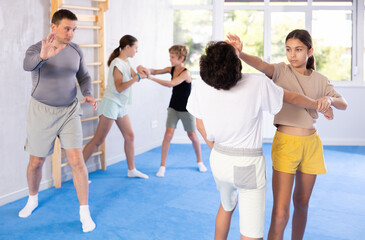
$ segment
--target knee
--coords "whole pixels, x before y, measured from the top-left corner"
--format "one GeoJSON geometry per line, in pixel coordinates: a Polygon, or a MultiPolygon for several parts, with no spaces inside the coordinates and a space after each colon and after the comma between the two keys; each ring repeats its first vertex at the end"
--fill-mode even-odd
{"type": "Polygon", "coordinates": [[[294,208],[297,212],[298,210],[301,211],[306,211],[308,210],[309,202],[308,200],[300,198],[300,197],[293,196],[293,202],[294,208]]]}
{"type": "Polygon", "coordinates": [[[68,159],[68,161],[72,169],[72,170],[81,171],[85,168],[85,164],[83,158],[84,157],[78,156],[77,157],[73,157],[68,159]]]}
{"type": "Polygon", "coordinates": [[[43,164],[45,160],[45,158],[31,157],[29,163],[29,167],[33,169],[38,169],[42,168],[43,164]]]}
{"type": "Polygon", "coordinates": [[[196,131],[192,132],[188,132],[188,136],[191,141],[193,142],[197,142],[198,140],[197,136],[195,132],[196,131]]]}
{"type": "Polygon", "coordinates": [[[134,132],[132,131],[130,132],[129,132],[126,134],[125,134],[124,138],[126,142],[134,142],[134,132]]]}
{"type": "Polygon", "coordinates": [[[171,141],[173,137],[173,133],[166,132],[164,139],[164,141],[171,142],[171,141]]]}
{"type": "Polygon", "coordinates": [[[95,147],[98,147],[104,143],[106,137],[102,137],[102,138],[95,139],[93,140],[95,145],[97,146],[95,147]]]}
{"type": "Polygon", "coordinates": [[[273,215],[272,219],[276,226],[285,226],[287,224],[289,217],[290,214],[289,209],[287,210],[275,210],[273,211],[273,215]]]}

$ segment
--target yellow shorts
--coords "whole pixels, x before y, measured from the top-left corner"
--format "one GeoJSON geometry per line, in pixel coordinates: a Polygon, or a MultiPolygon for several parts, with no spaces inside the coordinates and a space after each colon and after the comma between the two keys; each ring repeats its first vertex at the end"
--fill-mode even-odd
{"type": "Polygon", "coordinates": [[[272,160],[273,168],[278,171],[283,172],[294,174],[298,171],[309,174],[326,174],[326,168],[323,155],[323,149],[322,144],[317,132],[309,136],[299,136],[291,135],[283,133],[276,131],[272,146],[272,160]]]}

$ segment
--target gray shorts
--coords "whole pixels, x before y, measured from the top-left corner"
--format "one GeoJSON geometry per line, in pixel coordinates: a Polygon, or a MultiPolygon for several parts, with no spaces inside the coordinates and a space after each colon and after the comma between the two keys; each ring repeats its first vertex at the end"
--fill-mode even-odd
{"type": "Polygon", "coordinates": [[[185,131],[188,132],[194,132],[196,129],[196,122],[195,117],[188,112],[182,111],[177,111],[172,108],[169,107],[167,110],[168,110],[168,116],[166,122],[166,128],[172,128],[176,129],[177,124],[180,118],[180,121],[181,119],[185,131]]]}
{"type": "Polygon", "coordinates": [[[24,147],[25,151],[34,156],[41,157],[45,157],[51,155],[54,150],[54,143],[57,136],[59,137],[61,146],[64,149],[82,148],[82,128],[80,118],[80,105],[77,99],[69,106],[61,107],[55,107],[44,104],[31,97],[29,105],[27,121],[27,139],[24,147]]]}

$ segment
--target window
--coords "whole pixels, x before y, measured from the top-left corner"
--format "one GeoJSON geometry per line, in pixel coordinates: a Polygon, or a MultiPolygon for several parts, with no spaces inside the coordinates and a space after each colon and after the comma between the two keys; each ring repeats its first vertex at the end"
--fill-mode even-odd
{"type": "MultiPolygon", "coordinates": [[[[365,66],[364,56],[365,50],[364,43],[365,33],[364,29],[365,23],[364,19],[365,11],[364,1],[340,0],[216,0],[201,0],[195,1],[171,0],[175,15],[185,16],[185,20],[179,22],[179,18],[175,17],[176,31],[181,33],[174,32],[174,41],[183,41],[190,44],[198,44],[196,48],[193,47],[192,65],[194,70],[198,70],[198,60],[199,52],[212,38],[223,40],[228,32],[236,34],[243,40],[244,49],[247,53],[261,57],[266,61],[274,63],[283,61],[287,62],[285,52],[285,37],[292,30],[299,28],[307,29],[312,35],[317,70],[328,77],[331,81],[364,83],[363,70],[365,66]],[[195,12],[192,16],[186,12],[195,12]]],[[[243,72],[258,72],[244,64],[243,64],[243,72]]]]}
{"type": "Polygon", "coordinates": [[[212,16],[211,11],[207,10],[174,10],[174,15],[173,44],[183,44],[189,46],[189,55],[185,63],[186,67],[194,74],[197,74],[199,70],[199,62],[201,54],[204,50],[205,44],[212,40],[212,16]]]}
{"type": "Polygon", "coordinates": [[[285,39],[288,33],[295,29],[301,29],[305,28],[305,21],[304,23],[305,16],[304,12],[273,12],[271,15],[271,47],[270,62],[275,63],[283,62],[287,62],[286,55],[285,39]]]}
{"type": "MultiPolygon", "coordinates": [[[[264,15],[263,11],[249,10],[233,10],[231,11],[226,11],[224,15],[224,33],[225,37],[228,33],[237,34],[244,43],[244,50],[246,53],[261,57],[262,59],[263,55],[264,23],[264,15]]],[[[243,68],[243,72],[259,72],[246,64],[242,64],[243,68]]]]}
{"type": "Polygon", "coordinates": [[[312,34],[317,70],[333,81],[340,81],[351,80],[351,67],[352,63],[351,59],[352,51],[352,16],[351,11],[341,10],[327,11],[329,10],[319,10],[317,11],[313,11],[312,24],[312,34]]]}

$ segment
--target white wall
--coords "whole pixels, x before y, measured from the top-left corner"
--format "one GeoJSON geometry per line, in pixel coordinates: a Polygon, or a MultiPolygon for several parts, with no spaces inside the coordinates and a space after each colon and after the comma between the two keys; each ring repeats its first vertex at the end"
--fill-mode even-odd
{"type": "MultiPolygon", "coordinates": [[[[26,117],[28,103],[32,86],[30,73],[23,70],[22,63],[26,49],[49,33],[50,6],[48,1],[36,0],[14,0],[12,1],[0,1],[0,34],[2,38],[0,61],[0,80],[1,84],[0,93],[0,151],[1,155],[0,166],[0,205],[26,196],[28,192],[26,177],[26,170],[29,155],[23,151],[26,134],[26,117]]],[[[125,34],[134,35],[139,41],[139,51],[135,57],[130,60],[134,68],[140,64],[155,68],[169,66],[168,48],[172,43],[172,14],[164,0],[110,0],[109,9],[106,13],[106,56],[108,57],[111,51],[118,46],[120,38],[125,34]]],[[[166,109],[170,95],[171,89],[164,88],[148,80],[143,80],[133,86],[133,104],[129,106],[129,114],[135,134],[135,140],[136,154],[148,150],[161,144],[165,127],[166,109]],[[151,128],[151,121],[157,122],[157,127],[151,128]]],[[[106,140],[107,148],[107,164],[111,164],[124,159],[123,141],[119,131],[114,125],[106,140]]],[[[53,184],[50,159],[47,160],[43,168],[43,175],[41,183],[41,189],[50,188],[53,184]]],[[[89,30],[78,29],[74,39],[75,43],[91,43],[95,41],[97,34],[88,32],[89,30]]],[[[95,129],[96,123],[91,122],[83,125],[84,135],[91,135],[95,129]]],[[[93,61],[95,50],[84,49],[86,61],[93,61]]],[[[90,159],[87,165],[90,171],[98,168],[99,164],[95,159],[90,159]]],[[[69,166],[62,169],[63,180],[72,178],[69,166]]],[[[83,106],[84,118],[93,114],[91,107],[83,106]]],[[[66,3],[85,5],[85,1],[77,0],[67,0],[66,3]]],[[[97,71],[90,66],[89,71],[94,80],[97,75],[97,71]]],[[[161,159],[156,159],[156,167],[161,159]]]]}
{"type": "MultiPolygon", "coordinates": [[[[49,33],[49,1],[35,0],[14,0],[12,1],[0,1],[0,33],[2,40],[0,47],[0,81],[1,85],[0,92],[0,151],[1,155],[0,166],[0,205],[27,195],[26,169],[29,155],[23,151],[25,134],[27,108],[31,89],[31,80],[30,73],[23,70],[22,63],[26,49],[49,33]]],[[[109,9],[106,14],[106,56],[118,45],[119,38],[125,34],[134,35],[139,41],[139,52],[131,61],[133,68],[140,64],[148,67],[161,68],[169,65],[168,49],[172,43],[172,13],[166,4],[166,0],[111,0],[109,9]]],[[[166,111],[171,94],[171,89],[163,87],[147,80],[143,80],[133,86],[133,104],[129,106],[129,113],[135,134],[136,155],[161,144],[165,129],[166,111]],[[158,127],[152,128],[152,122],[156,122],[158,127]]],[[[365,145],[365,113],[363,104],[365,93],[365,86],[359,87],[339,86],[335,88],[347,99],[349,106],[347,111],[335,111],[335,120],[330,121],[320,118],[317,126],[324,144],[353,145],[365,145]]],[[[111,164],[124,159],[123,140],[117,128],[114,125],[106,140],[107,148],[107,163],[111,164]]],[[[47,160],[43,168],[43,177],[41,183],[41,190],[53,186],[50,160],[47,160]]],[[[76,32],[75,42],[89,43],[96,38],[94,34],[88,34],[81,29],[76,32]]],[[[172,142],[185,143],[190,143],[180,122],[172,142]]],[[[264,136],[269,142],[273,134],[272,120],[266,117],[264,136]]],[[[96,126],[95,122],[84,127],[84,131],[88,134],[92,134],[96,126]]],[[[89,170],[94,170],[98,168],[98,162],[92,158],[88,163],[89,170]]],[[[69,168],[63,169],[64,180],[71,177],[69,168]]],[[[85,118],[93,112],[87,107],[83,107],[85,118]]],[[[94,56],[93,51],[85,50],[85,58],[94,56]]],[[[83,4],[82,0],[67,0],[83,4]]],[[[153,159],[158,167],[160,159],[153,159]]],[[[91,74],[95,75],[94,69],[90,69],[91,74]]],[[[161,78],[171,79],[168,75],[161,78]]]]}

